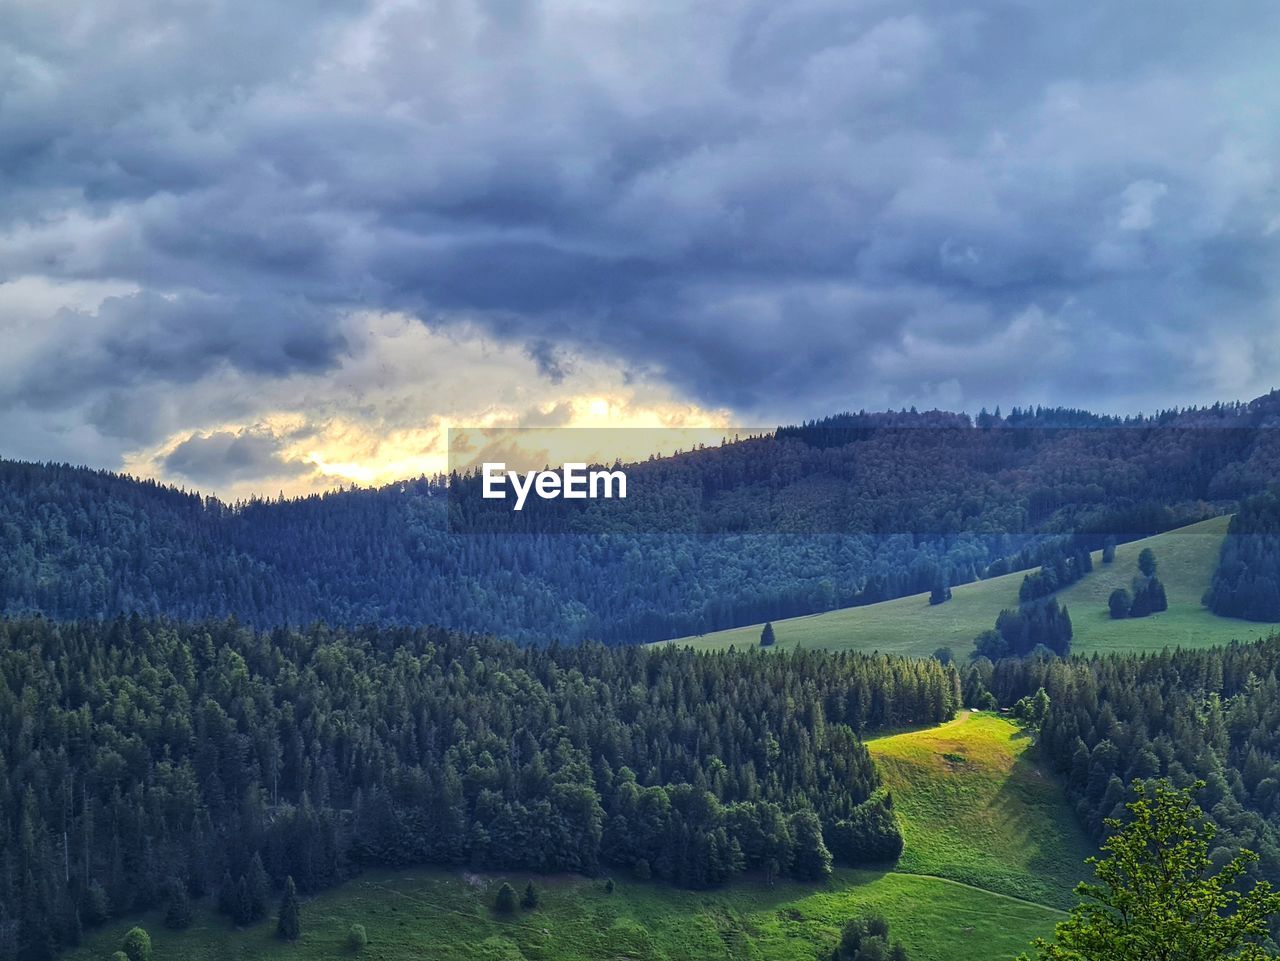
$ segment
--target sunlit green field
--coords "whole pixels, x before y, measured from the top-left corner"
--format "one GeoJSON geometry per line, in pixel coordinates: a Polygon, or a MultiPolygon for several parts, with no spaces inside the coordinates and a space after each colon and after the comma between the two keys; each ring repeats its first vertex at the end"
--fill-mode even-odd
{"type": "Polygon", "coordinates": [[[1030,739],[1008,720],[992,714],[963,714],[954,721],[935,728],[869,741],[868,746],[887,785],[891,789],[904,831],[905,849],[898,866],[900,870],[940,876],[1059,907],[1070,907],[1074,884],[1090,875],[1083,859],[1097,851],[1084,834],[1052,773],[1028,754],[1030,739]]]}
{"type": "MultiPolygon", "coordinates": [[[[1070,610],[1074,632],[1072,650],[1080,653],[1153,650],[1167,646],[1202,647],[1265,636],[1280,627],[1215,616],[1201,605],[1201,599],[1211,580],[1230,518],[1221,517],[1119,546],[1113,565],[1101,565],[1101,552],[1094,553],[1095,572],[1056,595],[1070,610]],[[1107,612],[1106,598],[1116,586],[1128,586],[1137,571],[1137,555],[1148,545],[1155,551],[1170,610],[1146,618],[1112,621],[1107,612]]],[[[927,593],[870,605],[774,622],[778,650],[796,646],[892,652],[926,657],[939,647],[949,647],[960,658],[971,652],[976,634],[992,627],[1001,608],[1015,606],[1024,571],[953,588],[952,601],[931,607],[927,593]]],[[[753,625],[673,642],[708,649],[758,646],[762,625],[753,625]]]]}

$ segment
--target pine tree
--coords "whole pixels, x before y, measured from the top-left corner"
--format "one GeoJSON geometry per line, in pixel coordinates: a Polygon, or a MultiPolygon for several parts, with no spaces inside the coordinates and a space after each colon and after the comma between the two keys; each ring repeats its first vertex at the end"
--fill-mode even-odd
{"type": "Polygon", "coordinates": [[[760,639],[760,646],[765,647],[772,646],[775,642],[775,633],[773,628],[771,622],[766,622],[762,631],[760,639]]]}
{"type": "Polygon", "coordinates": [[[247,878],[242,875],[237,885],[237,892],[235,909],[232,915],[234,922],[239,926],[245,926],[252,923],[256,919],[254,898],[247,878]]]}
{"type": "Polygon", "coordinates": [[[251,920],[256,921],[266,918],[269,906],[271,891],[271,884],[262,862],[260,854],[255,853],[250,864],[250,868],[247,878],[251,909],[251,920]]]}
{"type": "Polygon", "coordinates": [[[217,910],[222,914],[231,918],[236,917],[238,905],[239,887],[228,869],[224,875],[218,890],[217,903],[217,910]]]}
{"type": "Polygon", "coordinates": [[[1111,592],[1108,602],[1109,611],[1111,619],[1122,619],[1129,617],[1132,604],[1132,600],[1128,591],[1123,588],[1117,588],[1111,592]]]}
{"type": "Polygon", "coordinates": [[[1110,564],[1114,562],[1116,551],[1116,539],[1113,535],[1108,537],[1103,548],[1102,559],[1102,564],[1110,564]]]}
{"type": "Polygon", "coordinates": [[[529,881],[526,886],[521,899],[521,905],[524,909],[529,910],[536,909],[539,905],[539,896],[532,881],[529,881]]]}
{"type": "Polygon", "coordinates": [[[298,940],[301,933],[300,908],[295,885],[293,878],[289,876],[286,881],[284,894],[280,904],[276,934],[279,939],[291,942],[298,940]]]}

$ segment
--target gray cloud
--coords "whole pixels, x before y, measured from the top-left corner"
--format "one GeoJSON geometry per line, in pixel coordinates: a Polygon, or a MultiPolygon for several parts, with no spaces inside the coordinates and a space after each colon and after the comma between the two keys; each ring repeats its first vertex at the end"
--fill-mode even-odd
{"type": "Polygon", "coordinates": [[[56,316],[12,321],[25,364],[0,380],[0,402],[9,410],[80,409],[93,432],[140,443],[174,427],[153,397],[231,367],[250,382],[329,370],[347,350],[339,318],[352,309],[406,310],[436,328],[472,324],[524,348],[550,382],[571,380],[575,355],[665,379],[687,397],[753,418],[788,419],[850,406],[1055,402],[1123,410],[1261,392],[1279,368],[1280,247],[1279,83],[1266,38],[1280,29],[1280,8],[1260,0],[1221,10],[1187,2],[1052,5],[1001,0],[918,0],[668,3],[476,2],[221,4],[177,8],[151,0],[123,0],[97,15],[70,1],[8,6],[0,15],[0,177],[0,280],[37,275],[57,284],[118,281],[138,291],[56,316]]]}
{"type": "Polygon", "coordinates": [[[204,486],[223,486],[247,479],[296,477],[309,472],[308,466],[296,461],[288,461],[281,456],[283,447],[281,439],[266,431],[218,431],[207,434],[194,434],[178,444],[164,459],[163,465],[168,472],[204,486]]]}
{"type": "Polygon", "coordinates": [[[573,370],[572,363],[548,341],[544,339],[538,339],[526,345],[525,352],[528,357],[534,361],[540,374],[554,384],[561,384],[573,370]]]}
{"type": "Polygon", "coordinates": [[[31,348],[13,382],[0,385],[0,394],[37,409],[75,405],[87,396],[98,396],[92,408],[92,422],[109,435],[146,437],[150,411],[124,391],[154,383],[171,385],[176,391],[225,364],[258,377],[281,377],[296,372],[319,372],[333,366],[346,345],[330,311],[301,298],[290,298],[282,292],[263,297],[185,291],[168,297],[144,290],[136,294],[107,298],[92,315],[63,311],[50,326],[28,333],[31,348]]]}

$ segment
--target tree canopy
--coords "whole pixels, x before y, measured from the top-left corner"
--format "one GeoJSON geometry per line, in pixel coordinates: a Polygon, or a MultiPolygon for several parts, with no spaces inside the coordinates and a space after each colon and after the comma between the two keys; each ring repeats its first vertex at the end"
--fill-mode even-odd
{"type": "Polygon", "coordinates": [[[266,918],[288,877],[302,894],[333,885],[364,865],[469,864],[478,868],[597,874],[610,867],[697,888],[721,884],[744,870],[820,879],[832,865],[891,861],[903,843],[893,808],[859,735],[876,729],[946,720],[959,708],[960,681],[954,666],[890,656],[806,651],[702,654],[669,647],[551,646],[540,648],[436,629],[283,629],[260,633],[226,620],[189,625],[132,617],[103,624],[0,620],[0,923],[34,960],[74,940],[81,924],[172,901],[175,882],[191,897],[215,894],[219,908],[240,925],[266,918]]]}
{"type": "Polygon", "coordinates": [[[1138,781],[1132,787],[1137,799],[1127,804],[1127,819],[1108,818],[1105,825],[1114,832],[1102,846],[1104,859],[1090,859],[1099,883],[1079,885],[1080,901],[1056,928],[1054,941],[1038,940],[1035,947],[1040,961],[1265,961],[1273,956],[1262,946],[1269,936],[1269,922],[1280,910],[1280,897],[1267,881],[1244,883],[1247,866],[1257,861],[1257,855],[1247,850],[1236,852],[1226,863],[1216,868],[1210,854],[1217,831],[1194,802],[1193,793],[1203,782],[1181,790],[1157,781],[1150,789],[1138,781]]]}

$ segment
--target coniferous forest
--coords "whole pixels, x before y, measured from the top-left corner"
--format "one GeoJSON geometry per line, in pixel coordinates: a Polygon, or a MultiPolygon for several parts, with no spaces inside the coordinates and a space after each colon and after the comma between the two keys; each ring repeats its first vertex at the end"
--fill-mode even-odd
{"type": "Polygon", "coordinates": [[[1204,602],[1216,613],[1261,621],[1280,619],[1280,488],[1273,487],[1265,493],[1246,500],[1232,519],[1215,576],[1204,602]]]}
{"type": "Polygon", "coordinates": [[[1005,659],[994,664],[984,660],[967,669],[966,698],[976,697],[987,685],[1001,704],[1012,705],[1043,690],[1048,700],[1038,731],[1038,748],[1057,770],[1085,826],[1098,838],[1103,834],[1105,818],[1122,817],[1132,781],[1166,777],[1180,788],[1202,779],[1207,785],[1198,801],[1218,827],[1218,856],[1245,847],[1259,854],[1258,875],[1280,881],[1280,637],[1269,640],[1214,649],[1165,651],[1137,656],[1005,659]]]}
{"type": "Polygon", "coordinates": [[[858,736],[866,731],[949,719],[960,705],[957,670],[931,660],[820,652],[699,654],[673,648],[529,647],[434,629],[257,631],[226,621],[190,625],[131,617],[100,623],[0,621],[0,949],[23,959],[49,958],[57,947],[75,943],[85,926],[173,898],[210,896],[239,923],[263,916],[268,895],[290,876],[303,894],[334,884],[362,866],[430,863],[595,874],[607,868],[697,888],[718,885],[747,870],[805,879],[822,879],[833,865],[892,861],[903,844],[891,803],[858,736]]]}

